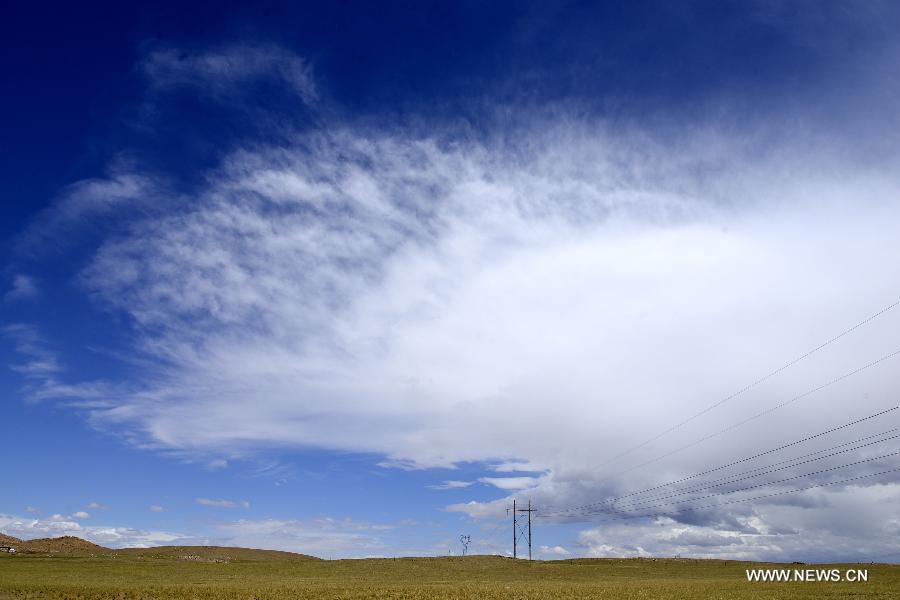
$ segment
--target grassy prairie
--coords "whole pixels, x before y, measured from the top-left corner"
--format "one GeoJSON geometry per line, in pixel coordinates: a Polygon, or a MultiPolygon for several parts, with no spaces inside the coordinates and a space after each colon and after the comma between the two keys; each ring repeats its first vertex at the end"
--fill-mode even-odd
{"type": "MultiPolygon", "coordinates": [[[[868,583],[747,583],[745,569],[768,566],[763,564],[682,559],[577,560],[528,563],[497,557],[378,559],[325,561],[295,555],[271,553],[259,556],[250,551],[191,554],[178,551],[131,551],[102,556],[26,555],[0,557],[0,600],[35,598],[114,599],[277,599],[300,598],[333,599],[416,599],[571,598],[619,600],[785,598],[795,599],[862,598],[894,599],[900,597],[900,566],[862,565],[870,571],[868,583]]],[[[837,565],[842,571],[850,565],[837,565]]]]}

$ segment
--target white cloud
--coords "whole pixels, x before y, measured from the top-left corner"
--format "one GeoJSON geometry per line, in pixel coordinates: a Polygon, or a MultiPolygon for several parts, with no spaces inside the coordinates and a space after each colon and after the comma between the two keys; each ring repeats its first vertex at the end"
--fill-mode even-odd
{"type": "Polygon", "coordinates": [[[540,478],[530,477],[481,477],[479,481],[503,490],[524,490],[535,487],[539,484],[540,478]]]}
{"type": "Polygon", "coordinates": [[[314,555],[325,558],[356,557],[385,554],[392,550],[382,538],[383,534],[391,530],[391,526],[360,522],[348,519],[318,518],[306,520],[241,520],[217,526],[216,531],[228,545],[243,547],[254,547],[283,550],[314,555]]]}
{"type": "Polygon", "coordinates": [[[49,350],[45,341],[35,328],[25,323],[14,323],[3,326],[0,330],[5,338],[11,340],[18,354],[26,359],[26,362],[11,365],[12,369],[21,374],[27,379],[38,380],[42,382],[50,380],[62,370],[55,353],[49,350]]]}
{"type": "Polygon", "coordinates": [[[108,177],[82,180],[65,188],[48,208],[40,213],[29,227],[22,233],[17,241],[18,251],[31,255],[42,255],[57,252],[70,247],[74,242],[91,234],[102,235],[105,224],[133,211],[140,210],[146,215],[147,209],[157,204],[165,204],[162,200],[150,196],[150,191],[156,191],[159,182],[151,180],[143,175],[129,171],[129,165],[114,165],[108,177]]]}
{"type": "Polygon", "coordinates": [[[103,382],[85,382],[73,384],[64,382],[62,377],[65,370],[60,363],[57,353],[50,349],[49,345],[34,326],[26,323],[11,323],[0,328],[0,335],[10,340],[19,355],[24,361],[11,364],[9,368],[18,373],[25,379],[26,384],[22,391],[25,398],[36,401],[52,398],[57,400],[66,399],[71,406],[84,408],[104,406],[108,408],[110,404],[101,400],[113,393],[113,387],[103,382]]]}
{"type": "Polygon", "coordinates": [[[474,481],[447,480],[439,484],[431,485],[427,486],[428,488],[438,490],[461,489],[466,488],[474,484],[474,481]]]}
{"type": "Polygon", "coordinates": [[[101,503],[93,501],[94,502],[87,503],[86,508],[90,509],[99,510],[107,510],[109,507],[101,503]]]}
{"type": "Polygon", "coordinates": [[[39,511],[39,509],[35,507],[31,506],[29,506],[24,510],[28,513],[38,513],[39,511]]]}
{"type": "Polygon", "coordinates": [[[199,505],[212,507],[225,508],[235,508],[239,506],[243,508],[249,508],[251,504],[247,501],[235,502],[235,501],[224,499],[210,499],[199,497],[201,498],[195,498],[194,502],[199,505]]]}
{"type": "Polygon", "coordinates": [[[458,512],[463,513],[475,519],[494,519],[505,518],[508,508],[511,508],[512,497],[499,499],[489,502],[471,501],[449,505],[445,509],[451,512],[458,512]]]}
{"type": "Polygon", "coordinates": [[[200,505],[207,506],[225,508],[233,508],[237,506],[235,502],[228,500],[222,499],[214,500],[216,499],[199,498],[195,498],[195,503],[200,505]]]}
{"type": "MultiPolygon", "coordinates": [[[[170,365],[151,377],[151,388],[93,416],[97,422],[151,433],[148,443],[164,447],[240,455],[258,444],[304,445],[382,453],[399,463],[432,466],[505,457],[563,477],[650,435],[727,394],[884,304],[897,292],[865,258],[897,244],[889,225],[897,216],[894,182],[850,173],[834,180],[818,175],[766,176],[774,164],[752,164],[720,142],[715,161],[687,143],[680,157],[657,148],[632,157],[605,134],[548,134],[526,155],[480,145],[449,150],[430,142],[340,134],[308,142],[315,150],[237,152],[195,201],[192,212],[136,225],[131,236],[106,243],[85,278],[99,295],[161,335],[143,340],[146,348],[170,365]],[[710,161],[725,175],[707,182],[689,176],[710,161]],[[852,288],[854,293],[825,304],[819,300],[852,288]],[[865,189],[865,208],[846,200],[865,189]],[[811,250],[828,241],[828,256],[811,250]]],[[[798,366],[753,394],[732,402],[700,422],[700,432],[792,395],[892,349],[887,329],[896,317],[892,313],[816,361],[798,366]]],[[[810,428],[877,404],[891,388],[883,368],[865,376],[872,393],[865,404],[840,405],[845,386],[804,401],[800,406],[840,406],[838,412],[819,410],[804,425],[810,428]]],[[[752,447],[760,440],[749,426],[729,445],[752,447]]],[[[795,427],[786,421],[769,429],[767,440],[788,435],[795,427]]]]}
{"type": "Polygon", "coordinates": [[[170,532],[153,530],[144,530],[125,527],[92,527],[83,531],[84,536],[91,541],[100,545],[113,548],[146,548],[163,545],[185,545],[202,544],[204,540],[195,538],[186,537],[180,534],[170,532]]]}
{"type": "Polygon", "coordinates": [[[572,553],[563,547],[558,545],[550,547],[546,545],[542,545],[539,549],[540,554],[547,556],[568,556],[572,553]]]}
{"type": "Polygon", "coordinates": [[[5,299],[8,301],[22,300],[36,297],[39,293],[38,287],[34,278],[23,274],[18,274],[14,276],[11,288],[5,295],[5,299]]]}
{"type": "Polygon", "coordinates": [[[304,60],[275,45],[243,45],[222,46],[218,49],[193,52],[180,49],[161,49],[151,52],[145,59],[142,66],[151,86],[157,90],[188,89],[193,93],[231,102],[241,97],[243,87],[261,80],[271,80],[283,84],[305,102],[310,103],[315,101],[317,96],[316,88],[308,66],[304,60]]]}
{"type": "Polygon", "coordinates": [[[90,514],[84,511],[79,511],[72,514],[71,518],[82,520],[80,519],[86,519],[90,518],[90,514]]]}
{"type": "MultiPolygon", "coordinates": [[[[270,549],[304,553],[329,558],[403,554],[384,537],[394,530],[394,525],[362,522],[347,518],[339,519],[324,517],[305,520],[280,520],[274,519],[242,520],[215,524],[211,536],[197,536],[158,530],[145,530],[128,527],[106,526],[88,526],[59,514],[46,519],[26,518],[0,514],[0,533],[26,539],[72,535],[110,548],[139,547],[150,547],[162,545],[214,545],[270,549]]],[[[408,525],[412,521],[400,523],[408,525]]]]}
{"type": "Polygon", "coordinates": [[[76,521],[66,518],[59,514],[55,514],[45,519],[29,518],[23,519],[8,515],[0,515],[0,531],[8,535],[27,539],[37,537],[69,535],[79,535],[73,532],[81,532],[84,528],[76,521]]]}
{"type": "Polygon", "coordinates": [[[166,509],[163,506],[159,505],[152,505],[149,507],[149,511],[152,512],[158,513],[165,512],[166,509]]]}
{"type": "Polygon", "coordinates": [[[838,491],[823,491],[816,494],[822,501],[814,511],[799,505],[755,505],[733,510],[728,519],[708,524],[695,524],[675,522],[665,518],[638,522],[609,523],[582,531],[578,538],[579,551],[589,556],[618,557],[660,555],[776,561],[874,561],[895,551],[893,540],[900,525],[891,503],[900,499],[900,484],[838,491]]]}
{"type": "Polygon", "coordinates": [[[29,539],[47,537],[76,536],[107,547],[119,548],[126,547],[143,547],[166,544],[187,539],[182,535],[163,531],[143,530],[125,527],[89,526],[81,524],[75,520],[56,514],[46,519],[26,518],[0,514],[0,532],[23,539],[29,539]]]}
{"type": "Polygon", "coordinates": [[[490,466],[491,470],[497,472],[517,472],[540,471],[541,469],[535,465],[527,462],[514,460],[512,461],[504,461],[490,466]]]}

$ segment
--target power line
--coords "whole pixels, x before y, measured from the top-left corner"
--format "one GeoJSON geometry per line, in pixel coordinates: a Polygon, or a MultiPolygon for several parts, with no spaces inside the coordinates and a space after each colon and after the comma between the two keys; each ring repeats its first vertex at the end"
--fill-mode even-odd
{"type": "MultiPolygon", "coordinates": [[[[895,435],[853,447],[812,458],[811,457],[872,439],[881,437],[900,430],[899,426],[886,431],[848,441],[834,446],[769,464],[764,466],[728,475],[721,478],[699,483],[690,487],[684,488],[677,495],[727,484],[727,483],[757,477],[789,468],[828,458],[894,439],[900,438],[900,435],[895,435]],[[740,479],[733,479],[744,475],[748,476],[740,479]],[[778,465],[788,465],[782,468],[778,465]]],[[[654,496],[638,500],[638,502],[669,497],[671,496],[654,496]]]]}
{"type": "Polygon", "coordinates": [[[812,395],[857,374],[881,363],[900,354],[900,350],[896,350],[864,365],[841,375],[827,382],[793,397],[787,400],[720,430],[668,452],[618,472],[600,481],[605,481],[615,476],[628,473],[668,457],[726,433],[802,399],[812,395]]]}
{"type": "MultiPolygon", "coordinates": [[[[672,498],[692,493],[698,492],[705,489],[711,489],[767,475],[802,465],[828,458],[894,439],[900,438],[900,434],[890,437],[860,445],[855,447],[846,449],[822,456],[799,462],[793,462],[799,459],[792,459],[783,462],[790,462],[795,463],[783,466],[752,475],[730,479],[728,477],[708,483],[704,485],[680,491],[680,492],[662,496],[656,496],[632,502],[632,506],[665,499],[672,498]],[[714,482],[719,480],[721,483],[714,482]]],[[[783,463],[775,463],[773,466],[783,463]]]]}
{"type": "MultiPolygon", "coordinates": [[[[834,446],[803,455],[794,457],[770,464],[702,483],[692,487],[682,489],[676,493],[660,496],[655,496],[631,501],[631,507],[653,501],[676,497],[687,494],[759,477],[790,468],[829,458],[894,439],[900,438],[899,434],[813,458],[809,458],[827,452],[899,431],[900,427],[896,427],[889,430],[842,443],[834,446]]],[[[603,501],[584,506],[579,508],[598,507],[602,505],[615,506],[620,500],[638,495],[643,492],[633,492],[626,495],[609,498],[603,501]]],[[[570,512],[574,512],[580,509],[572,509],[568,511],[555,511],[542,514],[549,515],[560,515],[570,512]]],[[[663,484],[649,490],[665,487],[672,484],[663,484]]]]}
{"type": "MultiPolygon", "coordinates": [[[[900,304],[898,300],[809,351],[759,378],[743,388],[664,430],[660,433],[615,455],[599,466],[603,467],[648,445],[677,430],[735,398],[742,395],[842,338],[894,308],[900,304]]],[[[900,354],[899,349],[860,367],[720,430],[690,443],[616,473],[618,475],[630,472],[668,457],[726,433],[840,382],[900,354]]],[[[829,450],[820,451],[716,480],[702,488],[695,488],[670,495],[640,500],[637,505],[687,494],[704,489],[710,489],[729,485],[838,455],[900,437],[894,436],[814,458],[809,458],[849,444],[841,444],[829,450]]],[[[780,484],[898,455],[899,451],[880,456],[782,479],[774,482],[763,483],[688,499],[684,501],[691,502],[780,484]]],[[[646,515],[642,516],[665,516],[743,502],[748,502],[807,490],[856,481],[900,470],[892,470],[768,494],[752,498],[737,499],[709,506],[689,507],[660,515],[646,515]]],[[[679,480],[684,481],[789,447],[897,409],[897,407],[879,413],[778,448],[679,480]]],[[[679,501],[655,504],[644,508],[649,509],[682,503],[679,501]]],[[[850,443],[854,443],[875,437],[881,437],[898,429],[894,429],[850,443]]],[[[650,490],[634,492],[626,496],[632,497],[650,490]]],[[[640,518],[634,515],[624,515],[619,518],[640,518]]],[[[649,489],[657,489],[673,484],[669,483],[649,489]]],[[[541,513],[538,517],[552,516],[541,513]]],[[[601,502],[586,506],[598,506],[601,502]]],[[[570,509],[562,512],[574,512],[570,509]]]]}
{"type": "MultiPolygon", "coordinates": [[[[784,495],[825,487],[850,483],[860,480],[879,476],[900,471],[900,467],[896,468],[856,477],[799,488],[748,498],[734,500],[702,506],[694,507],[689,507],[665,513],[656,513],[640,515],[625,514],[617,517],[612,517],[598,522],[606,522],[630,519],[668,517],[688,512],[694,512],[711,508],[716,508],[727,505],[749,502],[784,495]]],[[[593,514],[603,514],[601,513],[585,513],[585,517],[593,514]]],[[[541,514],[537,514],[538,519],[545,516],[541,514]]]]}
{"type": "Polygon", "coordinates": [[[602,500],[574,507],[561,509],[546,514],[556,514],[564,512],[572,512],[596,506],[612,500],[619,500],[681,483],[740,464],[798,445],[884,415],[900,409],[900,405],[892,407],[809,436],[740,459],[678,479],[619,496],[608,497],[602,500]]]}
{"type": "MultiPolygon", "coordinates": [[[[739,489],[720,492],[694,498],[685,499],[683,502],[690,502],[757,489],[762,487],[784,483],[849,467],[899,455],[900,451],[896,451],[891,453],[823,469],[770,482],[762,483],[744,487],[739,489]]],[[[605,511],[601,509],[583,512],[582,515],[597,514],[620,513],[624,512],[614,509],[605,511]]],[[[674,502],[666,502],[645,507],[642,509],[649,509],[680,504],[683,501],[676,501],[674,502]]],[[[799,488],[802,489],[812,489],[810,488],[799,488]]]]}
{"type": "Polygon", "coordinates": [[[849,328],[796,358],[784,364],[730,395],[709,406],[658,434],[612,457],[600,466],[604,466],[645,446],[663,437],[705,414],[715,409],[729,401],[749,391],[787,369],[802,361],[891,310],[900,304],[900,299],[892,303],[849,328]]]}
{"type": "Polygon", "coordinates": [[[676,480],[639,491],[630,493],[617,498],[619,499],[641,494],[665,487],[677,484],[740,464],[783,450],[855,425],[860,423],[883,415],[896,410],[900,409],[900,405],[893,407],[830,429],[750,456],[710,469],[676,480]]]}
{"type": "Polygon", "coordinates": [[[483,541],[479,542],[483,547],[490,547],[497,541],[498,535],[504,531],[503,523],[496,523],[488,530],[492,532],[483,541]]]}

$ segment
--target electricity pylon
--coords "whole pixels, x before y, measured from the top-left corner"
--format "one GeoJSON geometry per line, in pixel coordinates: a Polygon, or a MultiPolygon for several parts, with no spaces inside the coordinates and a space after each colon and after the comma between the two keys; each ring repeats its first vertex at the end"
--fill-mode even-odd
{"type": "Polygon", "coordinates": [[[519,538],[525,536],[527,540],[528,548],[528,558],[532,561],[532,513],[537,511],[532,508],[530,499],[528,502],[528,508],[517,508],[515,498],[512,509],[507,508],[507,515],[512,511],[513,521],[513,557],[517,559],[517,547],[519,538]],[[527,529],[523,526],[520,531],[519,521],[517,513],[527,513],[527,529]]]}

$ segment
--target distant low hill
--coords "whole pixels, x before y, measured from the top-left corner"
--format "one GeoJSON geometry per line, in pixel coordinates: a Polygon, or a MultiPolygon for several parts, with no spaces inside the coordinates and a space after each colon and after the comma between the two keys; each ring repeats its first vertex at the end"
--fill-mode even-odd
{"type": "Polygon", "coordinates": [[[143,558],[158,559],[170,559],[203,562],[260,561],[308,560],[322,560],[309,555],[282,551],[212,546],[166,546],[143,548],[110,549],[74,536],[66,536],[55,538],[41,538],[29,540],[23,540],[0,533],[0,546],[13,546],[19,553],[30,554],[96,555],[121,554],[143,558]]]}
{"type": "Polygon", "coordinates": [[[40,538],[28,540],[19,540],[15,545],[18,551],[26,553],[81,554],[91,554],[106,553],[111,550],[74,536],[64,536],[56,538],[40,538]]]}
{"type": "Polygon", "coordinates": [[[221,561],[273,561],[296,560],[322,560],[313,556],[291,552],[245,548],[209,546],[161,546],[148,548],[130,548],[117,550],[116,553],[141,556],[145,558],[174,558],[184,560],[195,560],[200,562],[221,561]]]}

